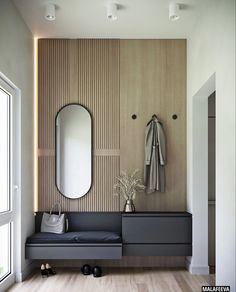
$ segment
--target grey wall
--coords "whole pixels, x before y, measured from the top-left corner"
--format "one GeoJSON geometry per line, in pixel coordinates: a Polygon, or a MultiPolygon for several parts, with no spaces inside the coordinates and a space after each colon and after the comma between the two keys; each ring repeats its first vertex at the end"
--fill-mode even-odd
{"type": "Polygon", "coordinates": [[[34,224],[33,215],[33,160],[33,36],[22,19],[12,2],[8,0],[0,0],[0,71],[10,79],[21,91],[21,215],[21,242],[18,243],[21,245],[21,257],[18,277],[21,277],[21,273],[26,274],[29,263],[25,259],[24,243],[27,236],[32,233],[34,224]]]}

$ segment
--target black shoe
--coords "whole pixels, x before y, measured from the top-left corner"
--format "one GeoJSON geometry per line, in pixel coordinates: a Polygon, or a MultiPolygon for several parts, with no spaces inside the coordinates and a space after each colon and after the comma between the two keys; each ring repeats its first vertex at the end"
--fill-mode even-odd
{"type": "Polygon", "coordinates": [[[55,275],[56,273],[56,271],[52,269],[52,268],[47,262],[46,266],[46,270],[48,273],[48,275],[55,275]]]}
{"type": "Polygon", "coordinates": [[[47,269],[46,269],[44,264],[42,264],[41,267],[41,274],[42,278],[48,277],[48,273],[47,269]]]}
{"type": "Polygon", "coordinates": [[[97,266],[94,266],[92,270],[93,276],[96,277],[101,277],[102,275],[102,271],[101,267],[97,266]]]}
{"type": "Polygon", "coordinates": [[[82,266],[81,271],[83,274],[84,275],[90,275],[91,273],[91,269],[90,265],[86,264],[82,266]]]}

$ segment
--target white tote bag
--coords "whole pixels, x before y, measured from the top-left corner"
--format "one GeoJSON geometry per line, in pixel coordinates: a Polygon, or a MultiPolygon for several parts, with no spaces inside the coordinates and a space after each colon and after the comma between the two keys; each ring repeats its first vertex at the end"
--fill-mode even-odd
{"type": "Polygon", "coordinates": [[[44,212],[43,215],[41,223],[41,232],[47,232],[61,234],[65,232],[65,214],[61,214],[61,207],[60,203],[55,203],[57,204],[52,205],[50,212],[51,213],[48,213],[44,212]],[[57,206],[59,214],[57,215],[52,213],[53,209],[57,206]]]}

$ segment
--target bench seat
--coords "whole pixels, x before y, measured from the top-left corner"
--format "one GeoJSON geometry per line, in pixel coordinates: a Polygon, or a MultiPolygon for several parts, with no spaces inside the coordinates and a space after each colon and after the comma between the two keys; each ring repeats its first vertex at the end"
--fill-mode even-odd
{"type": "Polygon", "coordinates": [[[48,233],[44,232],[39,232],[34,234],[28,238],[26,244],[48,244],[59,243],[57,244],[64,243],[120,243],[122,242],[120,234],[116,232],[98,231],[82,231],[78,232],[68,232],[61,234],[48,233]]]}
{"type": "Polygon", "coordinates": [[[69,224],[69,231],[63,234],[59,234],[40,232],[40,229],[43,212],[37,212],[35,216],[35,234],[34,234],[27,238],[25,249],[25,254],[27,259],[106,259],[120,259],[122,256],[122,240],[121,235],[122,231],[121,224],[121,212],[66,212],[66,216],[69,224]]]}

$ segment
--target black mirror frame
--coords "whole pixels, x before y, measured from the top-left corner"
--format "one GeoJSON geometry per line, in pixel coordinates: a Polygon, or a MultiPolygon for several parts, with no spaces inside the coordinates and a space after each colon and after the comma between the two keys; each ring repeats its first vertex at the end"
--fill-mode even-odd
{"type": "Polygon", "coordinates": [[[58,111],[55,117],[54,125],[55,137],[54,145],[55,153],[55,173],[54,177],[55,185],[57,190],[61,195],[67,199],[73,200],[77,200],[81,198],[82,198],[89,193],[92,187],[93,183],[93,117],[91,113],[86,106],[83,105],[78,103],[70,103],[61,107],[58,111]],[[83,107],[88,113],[91,119],[91,182],[90,186],[88,190],[83,196],[75,198],[70,198],[68,197],[60,191],[57,185],[56,172],[57,174],[57,150],[56,152],[57,146],[57,140],[56,121],[58,116],[61,111],[66,107],[70,106],[73,105],[77,105],[83,107]]]}

